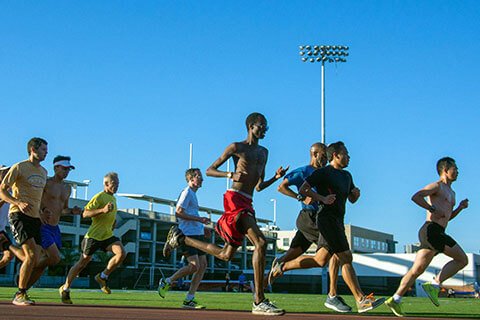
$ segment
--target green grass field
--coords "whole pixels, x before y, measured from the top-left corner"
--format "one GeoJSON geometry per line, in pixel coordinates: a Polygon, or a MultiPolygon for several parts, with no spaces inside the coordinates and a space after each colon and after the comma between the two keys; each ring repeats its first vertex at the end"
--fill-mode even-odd
{"type": "MultiPolygon", "coordinates": [[[[165,308],[180,308],[186,292],[170,291],[165,299],[160,298],[156,291],[131,291],[113,290],[112,295],[106,295],[97,290],[73,289],[71,295],[74,304],[104,305],[113,306],[131,306],[165,308]]],[[[440,299],[441,307],[435,307],[428,298],[418,298],[406,297],[403,301],[403,308],[410,316],[443,317],[480,318],[480,299],[466,298],[446,299],[440,299]]],[[[266,295],[279,306],[283,308],[288,312],[321,313],[330,313],[330,310],[324,307],[325,296],[309,294],[281,294],[271,293],[266,295]]],[[[211,310],[251,310],[252,297],[251,293],[231,293],[199,292],[195,298],[211,310]]],[[[57,289],[31,289],[28,294],[38,303],[60,303],[59,295],[57,289]]],[[[4,288],[0,289],[0,301],[10,301],[17,288],[4,288]]],[[[380,315],[393,315],[387,307],[382,306],[368,313],[380,315]]],[[[343,296],[349,305],[354,306],[353,296],[343,296]]]]}

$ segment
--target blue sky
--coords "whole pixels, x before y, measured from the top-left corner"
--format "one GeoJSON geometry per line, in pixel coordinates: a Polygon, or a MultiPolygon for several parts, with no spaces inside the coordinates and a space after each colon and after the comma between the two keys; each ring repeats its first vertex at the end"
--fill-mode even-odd
{"type": "MultiPolygon", "coordinates": [[[[293,168],[307,164],[309,146],[320,139],[320,65],[301,62],[297,49],[300,44],[350,45],[348,62],[340,65],[328,64],[326,73],[327,143],[343,139],[351,154],[350,171],[362,193],[359,203],[347,207],[346,223],[394,234],[399,244],[396,249],[403,253],[403,245],[417,241],[417,232],[426,214],[410,201],[411,194],[436,178],[435,161],[448,154],[457,160],[461,175],[454,185],[458,199],[470,198],[470,207],[449,224],[448,230],[468,252],[479,252],[477,236],[480,223],[478,197],[478,128],[480,92],[478,77],[480,67],[475,58],[480,50],[478,42],[480,3],[476,1],[76,1],[1,1],[0,6],[0,57],[1,163],[10,164],[26,158],[26,142],[34,135],[49,140],[49,154],[45,165],[52,174],[51,161],[56,154],[71,155],[77,168],[68,178],[75,180],[91,179],[90,195],[100,190],[102,176],[109,171],[118,171],[121,181],[120,192],[149,194],[164,198],[175,198],[185,185],[183,174],[188,165],[190,142],[194,147],[193,165],[205,170],[221,153],[230,142],[243,140],[246,135],[244,120],[249,113],[256,111],[266,114],[270,129],[262,143],[270,150],[267,178],[282,164],[293,168]]],[[[273,218],[272,198],[277,199],[278,225],[283,229],[293,228],[299,204],[277,193],[276,185],[254,196],[258,217],[273,218]]],[[[221,209],[225,180],[207,177],[198,195],[201,205],[221,209]]],[[[122,200],[121,206],[134,206],[141,203],[122,200]]]]}

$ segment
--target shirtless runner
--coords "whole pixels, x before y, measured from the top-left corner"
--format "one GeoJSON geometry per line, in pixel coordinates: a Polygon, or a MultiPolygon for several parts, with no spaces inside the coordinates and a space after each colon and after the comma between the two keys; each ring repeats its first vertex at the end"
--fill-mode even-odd
{"type": "Polygon", "coordinates": [[[224,213],[216,224],[216,230],[226,243],[222,249],[216,245],[188,237],[182,234],[178,227],[173,226],[170,231],[164,249],[164,255],[170,255],[171,250],[183,244],[203,251],[225,261],[230,261],[246,236],[255,247],[252,259],[254,273],[255,293],[255,300],[252,307],[252,313],[259,315],[282,315],[285,311],[277,307],[264,296],[264,286],[265,256],[267,244],[265,237],[257,224],[252,203],[253,192],[263,190],[285,175],[288,168],[279,167],[272,178],[265,181],[265,168],[268,157],[268,150],[258,144],[259,140],[264,138],[268,129],[266,117],[259,113],[251,113],[246,120],[248,135],[246,140],[230,144],[223,153],[206,171],[207,176],[233,179],[233,186],[224,195],[224,213]],[[236,168],[234,172],[224,172],[217,169],[232,157],[236,168]]]}
{"type": "Polygon", "coordinates": [[[401,298],[415,282],[415,281],[426,269],[436,254],[443,253],[453,259],[443,266],[442,270],[437,275],[432,282],[427,282],[421,285],[434,305],[439,306],[438,296],[442,282],[451,277],[467,265],[468,259],[465,253],[455,240],[445,233],[448,222],[458,215],[462,210],[468,207],[468,199],[462,200],[455,210],[455,193],[450,185],[457,179],[458,171],[455,160],[449,157],[444,157],[437,162],[437,171],[440,177],[439,180],[428,185],[413,195],[412,200],[419,206],[427,210],[426,221],[419,231],[420,249],[417,254],[412,268],[403,277],[397,290],[393,296],[386,300],[385,304],[390,308],[395,315],[401,317],[406,316],[401,307],[401,298]]]}

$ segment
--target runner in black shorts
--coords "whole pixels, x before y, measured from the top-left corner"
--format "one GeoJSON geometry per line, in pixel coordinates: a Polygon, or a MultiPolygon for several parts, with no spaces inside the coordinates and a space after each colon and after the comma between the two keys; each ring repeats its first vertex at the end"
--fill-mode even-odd
{"type": "MultiPolygon", "coordinates": [[[[322,207],[310,198],[306,198],[298,192],[299,189],[307,177],[317,169],[324,167],[327,163],[326,146],[321,143],[314,143],[310,148],[310,164],[296,169],[287,174],[278,188],[279,192],[285,195],[295,199],[301,203],[302,209],[297,218],[296,223],[297,231],[293,239],[287,252],[282,256],[274,260],[268,276],[268,284],[272,285],[275,278],[280,277],[283,273],[283,267],[286,262],[293,260],[305,253],[313,243],[317,244],[319,239],[319,231],[317,225],[317,216],[322,207]],[[296,186],[297,192],[292,190],[290,186],[296,186]]],[[[333,256],[329,264],[329,268],[330,286],[328,295],[324,305],[328,308],[340,312],[351,312],[351,307],[346,304],[343,298],[337,295],[337,283],[338,279],[339,263],[337,257],[333,256]]],[[[311,262],[316,263],[313,257],[311,262]]],[[[316,267],[321,267],[318,263],[316,267]]]]}
{"type": "Polygon", "coordinates": [[[468,207],[468,198],[461,201],[455,210],[454,208],[456,201],[454,192],[451,185],[458,178],[458,170],[454,159],[448,157],[444,157],[437,162],[437,172],[441,179],[428,185],[413,195],[412,200],[419,206],[427,211],[426,221],[419,231],[419,236],[421,248],[417,253],[414,263],[410,270],[406,273],[394,295],[388,299],[385,303],[392,311],[396,316],[404,316],[401,306],[401,298],[415,282],[418,277],[424,272],[436,254],[443,253],[452,258],[442,269],[436,276],[432,282],[427,282],[422,284],[423,289],[434,305],[439,306],[438,296],[442,282],[454,275],[468,264],[468,259],[463,250],[452,237],[448,236],[445,232],[448,222],[458,215],[462,210],[468,207]]]}
{"type": "MultiPolygon", "coordinates": [[[[327,148],[327,155],[330,162],[329,166],[317,170],[308,177],[300,189],[300,193],[310,197],[316,201],[320,201],[325,204],[323,208],[318,215],[317,226],[320,232],[320,236],[318,242],[319,248],[315,256],[316,264],[325,265],[330,259],[332,255],[336,255],[340,261],[342,268],[342,277],[354,296],[357,304],[358,313],[365,312],[377,307],[384,302],[383,298],[376,300],[373,295],[365,296],[360,287],[352,263],[352,255],[345,235],[344,224],[344,220],[346,201],[348,200],[352,203],[356,202],[360,195],[360,190],[355,187],[351,174],[343,169],[348,166],[350,157],[346,148],[342,141],[330,144],[327,148]]],[[[313,258],[305,258],[298,263],[305,265],[313,258]]],[[[286,271],[289,267],[287,262],[284,269],[286,271]]]]}

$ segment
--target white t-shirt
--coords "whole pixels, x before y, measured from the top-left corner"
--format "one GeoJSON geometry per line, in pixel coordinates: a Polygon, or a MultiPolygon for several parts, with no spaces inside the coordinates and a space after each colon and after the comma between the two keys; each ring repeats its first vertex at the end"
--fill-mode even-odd
{"type": "MultiPolygon", "coordinates": [[[[176,208],[182,207],[186,213],[186,214],[194,216],[199,216],[199,207],[197,198],[195,192],[191,188],[187,186],[181,193],[177,202],[176,208]]],[[[201,222],[190,220],[185,220],[177,217],[179,224],[179,228],[185,235],[190,236],[194,235],[199,236],[204,235],[204,226],[201,222]]]]}
{"type": "Polygon", "coordinates": [[[5,229],[9,222],[8,221],[9,204],[7,202],[0,207],[0,231],[5,231],[5,229]]]}

